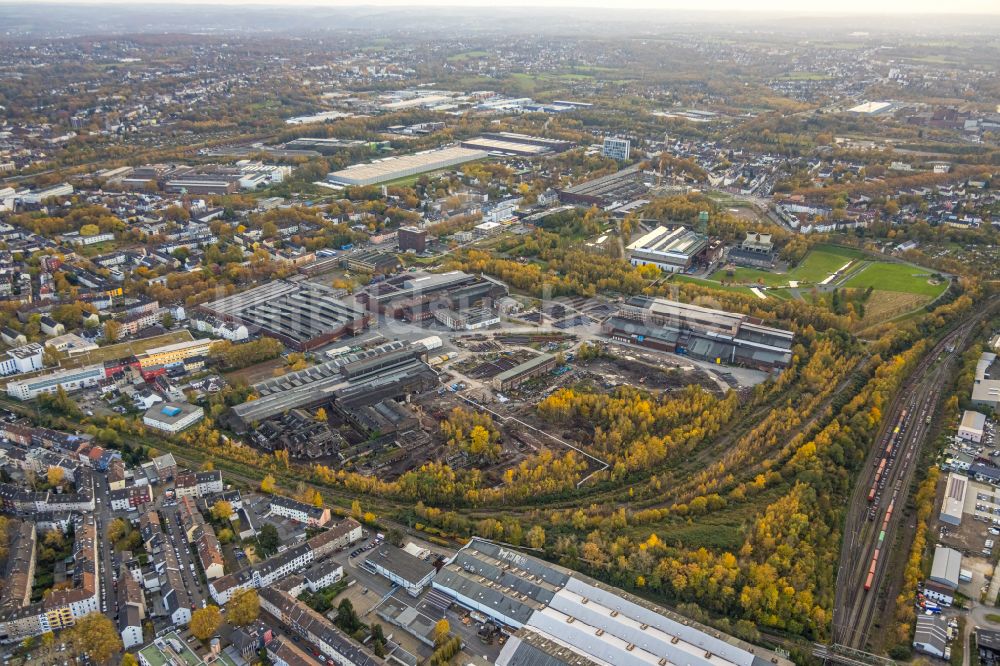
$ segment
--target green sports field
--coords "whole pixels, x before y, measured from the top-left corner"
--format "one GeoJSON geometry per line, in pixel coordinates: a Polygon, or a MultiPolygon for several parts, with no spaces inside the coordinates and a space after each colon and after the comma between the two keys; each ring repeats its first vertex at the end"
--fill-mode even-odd
{"type": "Polygon", "coordinates": [[[722,281],[755,283],[760,281],[767,286],[785,286],[791,281],[806,283],[819,283],[849,262],[865,256],[859,250],[829,245],[818,245],[796,266],[786,273],[777,273],[749,268],[736,268],[733,277],[728,277],[725,270],[721,269],[712,274],[711,279],[722,281]]]}
{"type": "Polygon", "coordinates": [[[907,293],[920,295],[935,298],[948,288],[947,281],[933,281],[929,270],[905,264],[901,264],[877,262],[870,264],[849,279],[843,286],[849,288],[866,288],[871,287],[878,290],[907,293]]]}

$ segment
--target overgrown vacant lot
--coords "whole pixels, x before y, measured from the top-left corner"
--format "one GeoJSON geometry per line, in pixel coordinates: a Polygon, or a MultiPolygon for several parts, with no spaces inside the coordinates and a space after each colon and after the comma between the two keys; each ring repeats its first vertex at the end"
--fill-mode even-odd
{"type": "Polygon", "coordinates": [[[866,303],[865,308],[865,315],[860,323],[859,328],[873,325],[902,315],[912,311],[927,302],[928,298],[919,294],[875,289],[866,303]]]}

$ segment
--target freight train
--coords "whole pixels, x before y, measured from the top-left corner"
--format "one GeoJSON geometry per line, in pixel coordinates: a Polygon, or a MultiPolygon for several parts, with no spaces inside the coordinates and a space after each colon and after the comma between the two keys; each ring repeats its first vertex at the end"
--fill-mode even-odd
{"type": "MultiPolygon", "coordinates": [[[[867,498],[869,502],[874,502],[877,496],[880,482],[886,477],[887,471],[899,444],[899,436],[904,429],[908,412],[905,408],[901,413],[891,433],[889,434],[885,449],[883,451],[867,498]]],[[[869,514],[869,519],[874,519],[874,512],[869,514]]]]}
{"type": "Polygon", "coordinates": [[[891,518],[894,506],[894,502],[890,502],[880,529],[874,553],[864,587],[866,591],[870,590],[873,584],[879,557],[884,549],[884,543],[887,529],[891,518]]]}

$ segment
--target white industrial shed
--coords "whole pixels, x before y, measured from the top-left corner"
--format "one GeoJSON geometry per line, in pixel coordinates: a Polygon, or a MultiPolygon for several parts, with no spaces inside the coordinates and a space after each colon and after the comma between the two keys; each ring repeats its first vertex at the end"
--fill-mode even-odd
{"type": "Polygon", "coordinates": [[[961,438],[974,443],[981,443],[985,432],[986,416],[979,412],[971,410],[966,410],[963,415],[957,434],[961,438]]]}
{"type": "Polygon", "coordinates": [[[946,490],[939,516],[942,522],[957,526],[961,524],[968,487],[968,477],[951,472],[948,476],[946,490]]]}
{"type": "Polygon", "coordinates": [[[389,157],[371,162],[354,165],[328,174],[326,180],[331,183],[347,186],[359,186],[381,184],[470,162],[487,158],[488,154],[484,151],[453,146],[396,157],[389,157]]]}

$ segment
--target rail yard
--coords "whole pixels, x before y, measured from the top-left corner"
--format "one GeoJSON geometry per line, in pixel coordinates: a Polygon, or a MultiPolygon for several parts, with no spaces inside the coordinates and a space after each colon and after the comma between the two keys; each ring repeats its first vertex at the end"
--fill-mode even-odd
{"type": "Polygon", "coordinates": [[[876,614],[885,602],[884,589],[891,575],[889,551],[896,542],[908,494],[922,446],[935,425],[936,410],[941,397],[941,389],[955,370],[956,357],[954,350],[964,349],[973,330],[998,304],[995,299],[989,306],[945,336],[924,357],[901,388],[895,401],[884,417],[885,426],[853,494],[847,517],[838,573],[833,625],[833,644],[861,650],[866,648],[876,614]]]}

